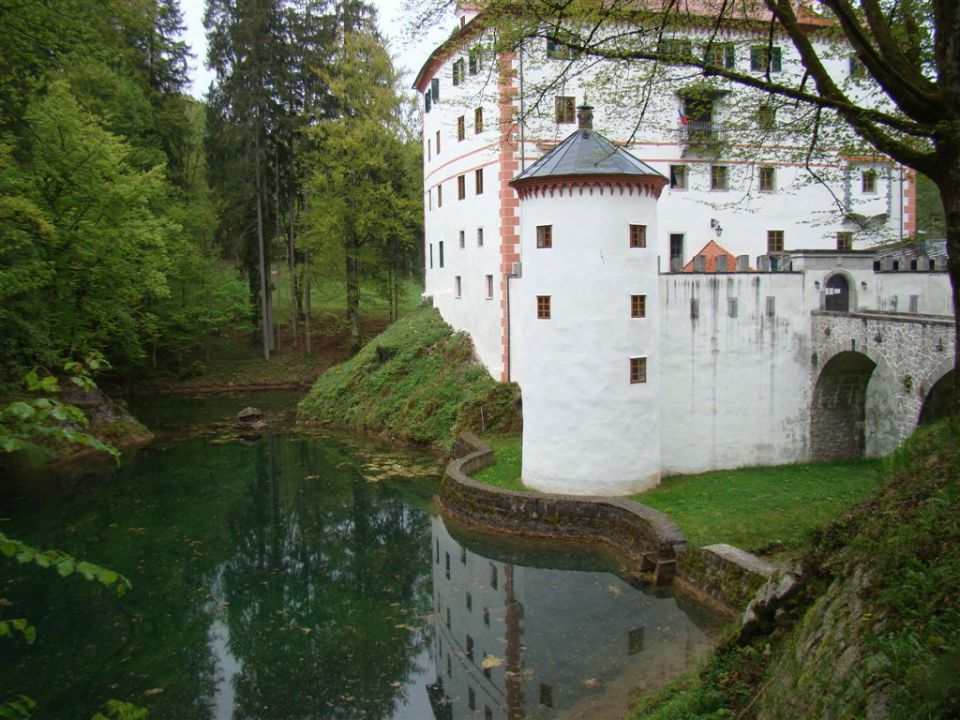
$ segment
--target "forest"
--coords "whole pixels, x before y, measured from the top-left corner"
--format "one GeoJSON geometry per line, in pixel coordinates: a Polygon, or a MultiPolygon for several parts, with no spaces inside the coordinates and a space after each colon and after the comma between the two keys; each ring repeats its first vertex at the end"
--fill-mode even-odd
{"type": "Polygon", "coordinates": [[[209,45],[207,56],[196,60],[214,70],[215,78],[204,102],[188,96],[190,49],[183,40],[184,21],[178,0],[46,0],[0,3],[0,359],[0,378],[8,394],[36,367],[56,374],[66,363],[103,357],[120,380],[185,363],[212,334],[234,327],[268,359],[280,342],[302,354],[311,353],[311,282],[341,288],[343,328],[351,346],[359,346],[361,293],[381,298],[393,316],[410,279],[418,272],[422,220],[419,148],[391,60],[376,29],[374,8],[359,0],[207,0],[204,19],[209,45]]]}

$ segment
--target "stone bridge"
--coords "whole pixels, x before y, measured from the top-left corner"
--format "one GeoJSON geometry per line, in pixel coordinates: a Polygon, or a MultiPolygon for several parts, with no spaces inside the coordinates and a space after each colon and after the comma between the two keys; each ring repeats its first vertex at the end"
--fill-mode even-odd
{"type": "Polygon", "coordinates": [[[812,316],[812,388],[810,437],[812,458],[818,460],[884,455],[892,451],[919,425],[937,420],[946,412],[954,381],[954,325],[951,317],[884,312],[843,312],[813,311],[812,316]]]}

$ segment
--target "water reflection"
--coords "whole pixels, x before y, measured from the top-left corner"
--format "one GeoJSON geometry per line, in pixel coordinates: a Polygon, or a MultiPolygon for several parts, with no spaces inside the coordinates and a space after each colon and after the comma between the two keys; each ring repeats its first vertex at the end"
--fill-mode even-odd
{"type": "Polygon", "coordinates": [[[436,678],[429,688],[435,720],[485,719],[516,720],[523,718],[587,718],[620,717],[634,689],[656,687],[688,669],[711,649],[718,627],[717,621],[692,607],[683,607],[669,591],[636,588],[611,572],[596,572],[596,559],[582,554],[560,555],[508,544],[497,551],[492,544],[485,549],[489,557],[456,540],[439,516],[432,519],[436,678]]]}

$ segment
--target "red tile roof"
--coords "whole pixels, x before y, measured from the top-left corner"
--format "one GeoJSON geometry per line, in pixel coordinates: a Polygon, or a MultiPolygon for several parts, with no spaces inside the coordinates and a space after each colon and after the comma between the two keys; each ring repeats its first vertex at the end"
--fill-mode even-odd
{"type": "MultiPolygon", "coordinates": [[[[736,271],[736,257],[720,245],[715,241],[711,239],[694,257],[702,255],[706,257],[706,272],[711,273],[716,273],[716,258],[720,256],[727,256],[727,272],[732,272],[736,271]]],[[[682,269],[683,272],[693,272],[693,267],[694,261],[692,258],[682,269]]],[[[754,271],[753,267],[748,267],[748,271],[754,271]]]]}

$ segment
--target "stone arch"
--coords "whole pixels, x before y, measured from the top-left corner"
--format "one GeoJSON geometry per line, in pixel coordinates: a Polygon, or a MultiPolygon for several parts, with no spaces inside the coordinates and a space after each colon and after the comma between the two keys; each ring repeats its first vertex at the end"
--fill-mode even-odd
{"type": "Polygon", "coordinates": [[[860,351],[842,350],[831,356],[824,364],[816,381],[811,408],[811,454],[813,460],[823,460],[864,457],[866,445],[866,405],[867,387],[878,363],[860,351]]]}
{"type": "Polygon", "coordinates": [[[919,388],[923,396],[923,400],[917,422],[918,426],[931,424],[949,415],[951,408],[952,396],[956,379],[956,374],[951,361],[943,372],[939,367],[940,372],[934,374],[925,382],[919,388]],[[931,381],[936,377],[939,377],[935,381],[931,381]]]}
{"type": "Polygon", "coordinates": [[[847,312],[856,311],[858,307],[857,287],[854,278],[846,271],[837,270],[830,273],[825,277],[821,291],[821,309],[830,311],[847,312]],[[833,307],[838,303],[831,291],[839,288],[845,290],[843,308],[833,307]]]}

